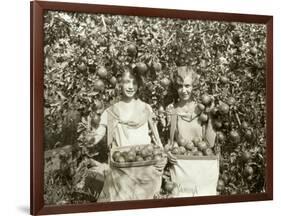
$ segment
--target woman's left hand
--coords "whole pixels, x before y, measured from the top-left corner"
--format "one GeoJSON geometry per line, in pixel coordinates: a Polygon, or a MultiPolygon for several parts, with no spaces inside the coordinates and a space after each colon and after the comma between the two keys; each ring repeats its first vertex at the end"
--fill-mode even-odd
{"type": "Polygon", "coordinates": [[[167,156],[165,155],[164,154],[163,159],[160,160],[154,165],[157,171],[161,173],[163,173],[163,171],[167,163],[167,156]]]}

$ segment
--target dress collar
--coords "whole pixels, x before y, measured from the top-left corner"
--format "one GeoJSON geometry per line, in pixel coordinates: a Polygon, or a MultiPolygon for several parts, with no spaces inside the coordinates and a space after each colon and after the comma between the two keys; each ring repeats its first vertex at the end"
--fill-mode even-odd
{"type": "Polygon", "coordinates": [[[175,110],[175,114],[183,120],[189,122],[193,121],[193,120],[199,116],[199,114],[197,108],[197,104],[194,102],[193,101],[191,105],[190,103],[189,109],[188,109],[184,107],[178,107],[176,103],[175,107],[174,110],[175,110]]]}

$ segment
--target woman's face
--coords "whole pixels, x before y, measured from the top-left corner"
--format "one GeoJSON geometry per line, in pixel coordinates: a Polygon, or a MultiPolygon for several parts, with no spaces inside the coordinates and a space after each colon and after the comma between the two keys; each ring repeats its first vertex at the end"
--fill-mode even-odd
{"type": "Polygon", "coordinates": [[[125,96],[127,98],[133,98],[137,92],[138,88],[138,85],[136,79],[132,74],[127,72],[128,73],[124,73],[122,77],[122,84],[121,82],[123,96],[125,96]]]}
{"type": "Polygon", "coordinates": [[[186,76],[181,84],[177,84],[177,90],[179,97],[181,101],[187,101],[191,99],[192,91],[193,88],[192,83],[192,77],[190,76],[186,76]]]}

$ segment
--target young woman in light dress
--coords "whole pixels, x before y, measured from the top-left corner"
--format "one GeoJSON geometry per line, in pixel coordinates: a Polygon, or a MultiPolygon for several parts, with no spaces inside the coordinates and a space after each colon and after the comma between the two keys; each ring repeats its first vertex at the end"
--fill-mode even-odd
{"type": "MultiPolygon", "coordinates": [[[[195,140],[203,140],[207,142],[209,147],[214,147],[216,134],[212,126],[211,118],[206,124],[202,124],[199,118],[200,113],[196,102],[193,97],[193,92],[194,84],[198,81],[199,77],[192,67],[182,66],[178,67],[173,77],[173,86],[175,93],[177,96],[175,102],[167,106],[167,110],[170,127],[170,145],[174,145],[174,141],[181,140],[180,142],[192,142],[195,140]]],[[[173,164],[171,170],[172,180],[177,181],[181,181],[181,176],[183,178],[190,179],[190,186],[184,182],[181,182],[189,187],[184,189],[186,191],[179,191],[175,190],[175,196],[179,197],[207,195],[216,195],[216,183],[218,176],[218,161],[214,161],[213,166],[214,169],[204,170],[197,167],[198,161],[188,161],[178,160],[170,151],[168,154],[169,161],[173,164]],[[214,172],[209,175],[214,183],[211,186],[209,181],[207,171],[214,172]],[[192,169],[199,169],[195,172],[196,176],[192,173],[192,169]],[[205,177],[206,182],[203,181],[205,177]],[[190,178],[187,177],[191,174],[190,178]]],[[[179,182],[175,182],[176,184],[180,184],[179,182]]],[[[213,162],[209,162],[210,165],[213,162]]]]}
{"type": "MultiPolygon", "coordinates": [[[[149,128],[152,132],[152,136],[154,144],[162,147],[162,144],[158,134],[157,129],[152,119],[153,114],[151,106],[141,100],[137,97],[139,89],[141,85],[141,78],[132,69],[126,68],[122,74],[120,86],[122,91],[122,97],[120,101],[114,104],[105,110],[101,116],[101,120],[98,128],[93,134],[92,145],[98,144],[107,133],[107,142],[111,150],[117,147],[128,146],[143,145],[152,143],[151,137],[149,135],[149,128]]],[[[162,173],[167,161],[165,158],[155,165],[145,167],[119,168],[111,166],[106,176],[104,186],[99,198],[97,202],[103,202],[129,200],[151,199],[160,191],[162,179],[162,173]]]]}

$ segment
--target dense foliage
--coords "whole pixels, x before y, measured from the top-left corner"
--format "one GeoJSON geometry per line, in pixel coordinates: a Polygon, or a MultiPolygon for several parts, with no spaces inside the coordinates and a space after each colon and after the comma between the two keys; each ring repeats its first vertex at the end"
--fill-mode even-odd
{"type": "MultiPolygon", "coordinates": [[[[207,94],[212,96],[217,110],[213,111],[214,127],[218,130],[217,143],[221,151],[219,192],[223,194],[252,193],[262,192],[265,188],[265,93],[265,72],[266,30],[265,25],[208,21],[169,19],[126,16],[112,16],[108,15],[54,12],[48,11],[45,15],[44,30],[45,34],[44,49],[45,58],[44,67],[44,80],[45,144],[46,152],[68,145],[72,146],[72,151],[61,150],[45,161],[45,202],[50,203],[62,203],[86,201],[94,201],[96,194],[92,194],[91,190],[78,192],[77,185],[93,161],[106,162],[108,152],[105,139],[101,145],[90,149],[86,147],[86,138],[98,125],[101,112],[112,103],[119,99],[120,91],[118,85],[118,79],[121,69],[127,66],[133,67],[141,74],[145,84],[140,91],[140,98],[151,105],[155,113],[161,138],[164,144],[168,141],[168,129],[164,110],[169,103],[173,102],[174,96],[169,90],[171,82],[171,76],[176,67],[180,65],[192,65],[200,76],[198,84],[194,91],[195,99],[200,103],[202,95],[207,94]],[[50,164],[57,165],[56,172],[50,164]]],[[[205,110],[207,114],[211,116],[210,111],[205,110]]]]}

